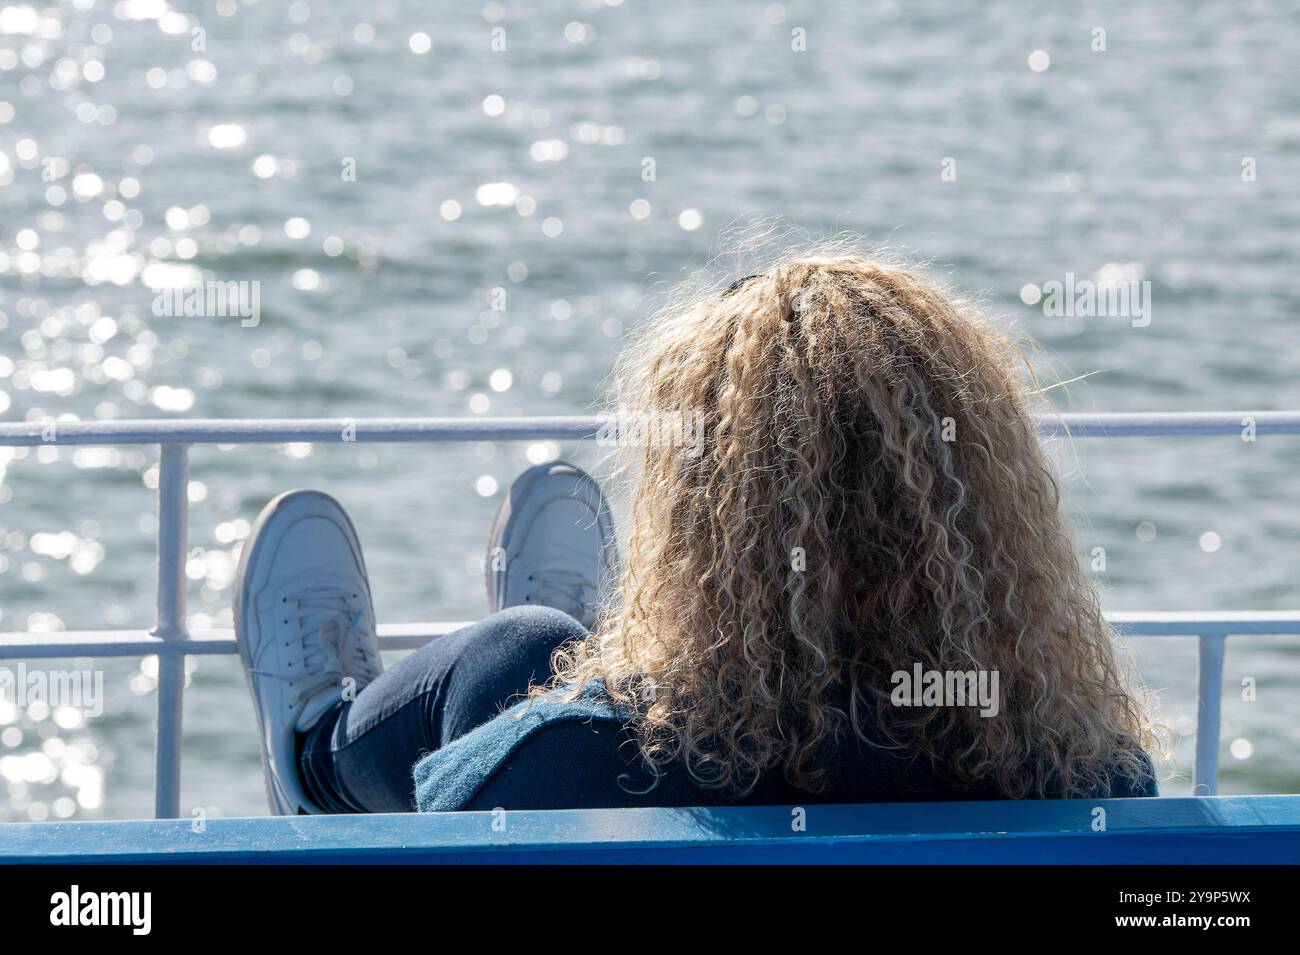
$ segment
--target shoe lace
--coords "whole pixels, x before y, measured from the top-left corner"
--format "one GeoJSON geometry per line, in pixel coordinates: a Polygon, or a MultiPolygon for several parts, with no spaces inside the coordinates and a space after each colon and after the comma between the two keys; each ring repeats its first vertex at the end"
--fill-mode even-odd
{"type": "Polygon", "coordinates": [[[550,568],[535,571],[527,577],[527,581],[535,585],[525,597],[526,602],[550,603],[542,597],[560,598],[563,602],[580,607],[586,613],[594,612],[598,605],[598,590],[585,575],[576,571],[557,568],[550,568]]]}
{"type": "Polygon", "coordinates": [[[253,671],[261,675],[274,677],[288,681],[298,700],[306,702],[325,690],[341,687],[344,678],[353,677],[359,690],[381,674],[377,654],[373,652],[374,634],[364,604],[358,600],[358,595],[339,590],[317,590],[294,596],[284,596],[276,609],[285,621],[296,620],[298,629],[285,636],[283,643],[289,651],[283,672],[253,671]]]}

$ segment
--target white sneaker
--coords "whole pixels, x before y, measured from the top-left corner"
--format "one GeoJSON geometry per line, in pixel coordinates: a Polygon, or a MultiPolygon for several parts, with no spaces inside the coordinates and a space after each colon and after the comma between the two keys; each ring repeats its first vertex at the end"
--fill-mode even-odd
{"type": "Polygon", "coordinates": [[[382,672],[368,578],[357,534],[345,512],[333,498],[319,491],[293,490],[274,498],[263,510],[244,545],[237,574],[234,614],[236,639],[258,718],[263,766],[271,809],[278,815],[323,813],[304,793],[298,774],[295,733],[309,730],[331,706],[343,699],[346,687],[350,699],[382,672]]]}
{"type": "Polygon", "coordinates": [[[592,631],[615,580],[617,561],[612,514],[595,480],[579,468],[561,461],[535,466],[520,475],[501,504],[493,524],[487,554],[487,587],[491,612],[514,606],[536,604],[562,610],[592,631]]]}

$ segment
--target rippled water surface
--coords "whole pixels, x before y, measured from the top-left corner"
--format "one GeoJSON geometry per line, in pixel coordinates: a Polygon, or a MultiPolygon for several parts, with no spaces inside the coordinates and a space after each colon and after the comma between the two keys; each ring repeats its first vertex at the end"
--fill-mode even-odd
{"type": "MultiPolygon", "coordinates": [[[[818,237],[848,229],[914,256],[1043,344],[1046,381],[1083,378],[1053,392],[1062,408],[1102,410],[1300,409],[1300,229],[1300,11],[1294,3],[1081,5],[672,2],[471,4],[126,0],[0,3],[0,416],[5,420],[576,413],[591,409],[626,332],[644,320],[665,288],[727,247],[729,226],[771,216],[818,237]],[[1151,281],[1152,320],[1049,318],[1023,300],[1065,274],[1151,281]],[[260,283],[260,321],[156,316],[152,290],[201,279],[260,283]],[[491,308],[492,289],[505,289],[505,311],[491,308]]],[[[483,613],[481,547],[500,491],[527,463],[561,455],[595,467],[596,449],[536,443],[201,448],[191,453],[190,625],[227,627],[237,549],[261,506],[281,488],[310,485],[332,492],[351,510],[365,544],[381,620],[466,619],[483,613]]],[[[1105,547],[1097,582],[1110,609],[1287,609],[1299,606],[1300,438],[1082,441],[1058,449],[1084,558],[1105,547]]],[[[146,627],[153,621],[156,448],[0,448],[0,631],[146,627]]],[[[0,703],[0,818],[128,817],[151,813],[155,661],[103,661],[104,713],[0,703]]],[[[1295,638],[1231,640],[1223,728],[1224,792],[1300,791],[1300,655],[1295,638]],[[1241,700],[1242,680],[1256,681],[1256,700],[1241,700]]],[[[182,812],[265,813],[250,700],[233,657],[189,661],[182,812]]],[[[1134,648],[1179,742],[1166,792],[1186,792],[1194,725],[1195,641],[1159,638],[1134,648]]]]}

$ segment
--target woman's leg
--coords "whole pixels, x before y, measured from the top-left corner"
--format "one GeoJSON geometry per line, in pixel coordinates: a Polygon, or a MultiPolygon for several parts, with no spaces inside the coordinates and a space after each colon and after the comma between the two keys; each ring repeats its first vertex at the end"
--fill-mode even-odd
{"type": "Polygon", "coordinates": [[[501,502],[488,543],[487,585],[492,614],[485,621],[430,643],[370,683],[353,703],[340,703],[317,725],[298,735],[298,768],[306,794],[327,811],[408,811],[414,808],[412,767],[419,759],[496,716],[535,683],[544,683],[551,677],[550,658],[556,647],[583,637],[593,625],[602,592],[615,575],[612,516],[597,483],[581,470],[560,461],[530,468],[518,477],[501,502]]]}
{"type": "Polygon", "coordinates": [[[585,636],[587,630],[562,611],[540,606],[515,606],[499,612],[474,625],[435,640],[406,657],[367,686],[353,702],[340,702],[307,732],[298,734],[300,776],[307,795],[327,812],[398,812],[414,810],[411,767],[422,757],[495,717],[526,692],[530,685],[544,683],[550,676],[550,656],[557,647],[585,636]]]}
{"type": "Polygon", "coordinates": [[[384,674],[366,570],[355,528],[338,502],[318,491],[290,491],[267,504],[242,550],[234,609],[236,638],[258,720],[270,807],[278,814],[361,811],[401,811],[413,808],[412,766],[422,756],[493,717],[532,683],[548,680],[550,654],[559,645],[587,634],[616,563],[611,515],[596,483],[577,467],[557,462],[528,469],[513,485],[501,505],[488,543],[488,592],[492,616],[478,625],[435,640],[384,674]]]}

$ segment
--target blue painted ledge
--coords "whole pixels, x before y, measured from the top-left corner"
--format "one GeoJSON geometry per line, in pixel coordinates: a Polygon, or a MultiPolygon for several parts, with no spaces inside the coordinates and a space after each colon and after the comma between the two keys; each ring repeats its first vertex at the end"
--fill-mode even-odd
{"type": "Polygon", "coordinates": [[[459,813],[315,817],[210,819],[201,833],[187,820],[0,824],[0,863],[650,863],[1265,864],[1300,863],[1300,795],[1116,800],[807,806],[805,832],[793,832],[791,806],[696,809],[625,809],[459,813]],[[1092,831],[1096,808],[1106,810],[1106,831],[1092,831]]]}

